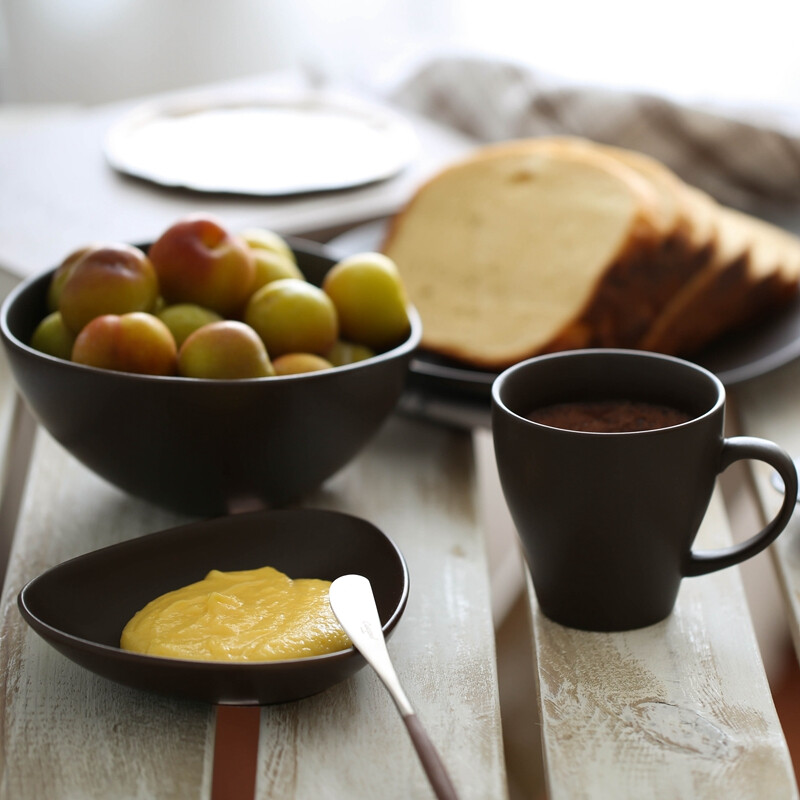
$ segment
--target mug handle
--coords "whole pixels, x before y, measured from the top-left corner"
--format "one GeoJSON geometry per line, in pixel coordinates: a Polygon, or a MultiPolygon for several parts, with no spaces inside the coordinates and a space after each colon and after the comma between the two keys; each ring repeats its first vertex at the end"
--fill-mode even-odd
{"type": "Polygon", "coordinates": [[[721,453],[719,474],[736,461],[746,459],[761,460],[773,467],[783,479],[785,489],[783,503],[777,514],[760,532],[743,542],[729,547],[711,551],[690,551],[682,575],[689,577],[708,573],[737,564],[757,554],[774,541],[787,525],[794,511],[798,498],[798,477],[796,468],[792,460],[784,450],[772,442],[754,437],[740,436],[723,440],[721,453]]]}

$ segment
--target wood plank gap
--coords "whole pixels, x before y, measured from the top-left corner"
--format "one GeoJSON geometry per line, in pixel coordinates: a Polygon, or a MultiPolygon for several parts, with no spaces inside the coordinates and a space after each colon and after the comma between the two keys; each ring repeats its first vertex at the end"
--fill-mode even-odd
{"type": "Polygon", "coordinates": [[[216,706],[216,723],[212,772],[211,800],[253,800],[255,794],[261,709],[257,706],[221,706],[216,706]]]}

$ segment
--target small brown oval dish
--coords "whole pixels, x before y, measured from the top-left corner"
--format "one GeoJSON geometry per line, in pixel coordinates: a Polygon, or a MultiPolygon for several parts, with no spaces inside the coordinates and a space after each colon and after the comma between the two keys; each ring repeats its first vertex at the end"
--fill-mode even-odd
{"type": "Polygon", "coordinates": [[[104,677],[132,687],[219,704],[258,705],[285,702],[315,694],[351,676],[366,664],[362,656],[352,648],[336,653],[293,660],[243,663],[196,661],[158,657],[121,650],[118,643],[122,629],[135,612],[157,596],[203,578],[210,569],[241,570],[269,565],[297,578],[310,577],[331,580],[348,573],[362,574],[371,581],[385,636],[393,630],[405,609],[409,588],[408,570],[401,552],[388,537],[368,521],[339,512],[310,509],[293,509],[254,512],[196,522],[134,539],[80,556],[50,569],[28,583],[19,594],[18,604],[24,618],[41,637],[71,660],[104,677]]]}

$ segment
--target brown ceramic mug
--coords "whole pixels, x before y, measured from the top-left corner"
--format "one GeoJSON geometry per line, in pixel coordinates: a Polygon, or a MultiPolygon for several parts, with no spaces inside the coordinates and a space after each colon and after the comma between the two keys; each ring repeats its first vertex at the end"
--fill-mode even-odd
{"type": "Polygon", "coordinates": [[[576,628],[604,631],[634,629],[655,623],[668,616],[674,606],[681,580],[737,564],[766,548],[786,526],[796,505],[798,477],[790,456],[774,443],[753,437],[724,437],[725,390],[718,378],[704,368],[677,358],[639,351],[597,349],[564,352],[533,358],[509,368],[494,381],[492,392],[492,426],[497,464],[504,495],[522,543],[541,610],[554,621],[576,628]],[[783,505],[773,520],[762,530],[743,543],[715,551],[692,550],[693,542],[708,506],[718,474],[738,459],[760,459],[778,471],[786,487],[783,505]],[[686,419],[670,426],[631,432],[588,432],[561,428],[529,419],[536,412],[564,404],[583,413],[587,403],[616,403],[623,402],[673,408],[686,419]]]}

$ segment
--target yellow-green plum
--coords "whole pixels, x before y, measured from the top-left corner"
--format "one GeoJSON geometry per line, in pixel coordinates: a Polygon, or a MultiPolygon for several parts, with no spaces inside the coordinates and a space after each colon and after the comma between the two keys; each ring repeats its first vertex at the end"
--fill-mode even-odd
{"type": "Polygon", "coordinates": [[[193,215],[184,218],[170,226],[150,247],[148,254],[155,268],[162,294],[167,304],[192,303],[211,309],[224,317],[231,316],[240,310],[253,290],[255,274],[255,264],[250,249],[241,237],[233,235],[217,220],[209,216],[193,215]]]}
{"type": "Polygon", "coordinates": [[[201,327],[210,323],[221,321],[223,317],[211,310],[192,303],[182,303],[166,306],[156,313],[157,317],[165,323],[172,333],[179,349],[189,335],[201,327]]]}
{"type": "Polygon", "coordinates": [[[295,256],[288,244],[277,234],[269,230],[260,228],[250,228],[243,231],[240,235],[249,247],[255,263],[255,276],[253,291],[274,280],[285,278],[305,279],[297,264],[295,256]]]}
{"type": "Polygon", "coordinates": [[[137,248],[126,244],[112,244],[92,249],[74,263],[60,289],[58,304],[65,325],[76,335],[92,319],[105,314],[122,314],[132,312],[148,312],[153,309],[158,295],[158,281],[152,264],[144,252],[137,248]]]}
{"type": "Polygon", "coordinates": [[[342,338],[379,350],[394,346],[407,337],[410,327],[405,289],[396,266],[392,260],[380,253],[363,253],[346,258],[334,265],[324,278],[322,287],[332,300],[337,310],[342,338]]]}
{"type": "Polygon", "coordinates": [[[375,356],[375,351],[364,345],[357,344],[341,340],[337,340],[333,347],[325,355],[326,359],[335,366],[341,366],[358,362],[375,356]]]}
{"type": "Polygon", "coordinates": [[[263,250],[268,250],[286,258],[288,260],[296,263],[296,259],[293,251],[285,239],[272,230],[261,227],[250,227],[241,231],[240,235],[247,243],[251,247],[263,250]]]}
{"type": "Polygon", "coordinates": [[[190,335],[181,346],[178,356],[178,369],[181,376],[193,378],[218,379],[243,379],[273,376],[275,372],[263,342],[252,328],[237,320],[225,320],[205,325],[190,335]]]}
{"type": "Polygon", "coordinates": [[[61,263],[54,272],[49,285],[47,297],[47,304],[49,311],[53,312],[58,310],[61,290],[73,266],[84,256],[93,249],[97,249],[103,245],[97,243],[93,243],[82,247],[70,253],[61,263]]]}
{"type": "Polygon", "coordinates": [[[254,293],[245,310],[244,321],[254,329],[263,341],[271,357],[275,358],[286,353],[302,352],[323,355],[329,351],[338,337],[338,324],[336,310],[332,301],[321,289],[303,280],[288,278],[270,282],[254,293]]]}
{"type": "Polygon", "coordinates": [[[56,311],[46,316],[38,325],[33,334],[30,343],[33,348],[44,353],[61,359],[70,360],[75,339],[75,334],[64,325],[60,312],[56,311]]]}
{"type": "Polygon", "coordinates": [[[177,363],[177,350],[172,334],[163,322],[151,314],[140,312],[132,312],[120,315],[108,314],[97,317],[88,323],[77,336],[72,352],[72,361],[108,370],[157,375],[175,375],[177,363]]]}
{"type": "Polygon", "coordinates": [[[275,359],[273,363],[276,375],[286,375],[308,373],[333,368],[333,366],[329,361],[322,357],[311,353],[287,353],[275,359]]]}

